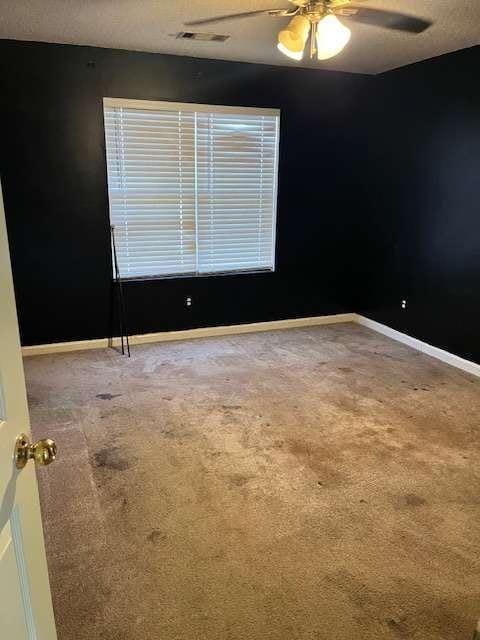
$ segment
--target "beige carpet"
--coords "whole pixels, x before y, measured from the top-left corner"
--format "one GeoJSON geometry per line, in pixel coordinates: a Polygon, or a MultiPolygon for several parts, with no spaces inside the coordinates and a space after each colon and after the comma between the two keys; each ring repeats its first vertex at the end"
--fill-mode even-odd
{"type": "Polygon", "coordinates": [[[377,639],[470,640],[480,611],[480,381],[358,326],[340,325],[134,347],[130,361],[111,349],[26,359],[26,374],[35,436],[52,435],[59,444],[60,460],[39,475],[47,547],[59,640],[370,640],[377,639]]]}

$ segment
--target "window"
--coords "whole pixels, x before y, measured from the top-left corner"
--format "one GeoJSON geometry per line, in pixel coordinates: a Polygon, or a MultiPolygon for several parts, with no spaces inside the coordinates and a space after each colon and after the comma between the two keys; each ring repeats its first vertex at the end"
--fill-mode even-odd
{"type": "Polygon", "coordinates": [[[274,269],[279,112],[275,110],[169,103],[104,98],[104,112],[111,225],[115,226],[115,236],[120,274],[126,278],[188,274],[203,274],[274,269]]]}

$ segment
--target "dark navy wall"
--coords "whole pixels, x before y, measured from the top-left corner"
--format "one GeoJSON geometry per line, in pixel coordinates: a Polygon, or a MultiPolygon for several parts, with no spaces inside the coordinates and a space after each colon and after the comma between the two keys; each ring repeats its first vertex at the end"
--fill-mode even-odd
{"type": "Polygon", "coordinates": [[[281,108],[277,250],[277,271],[272,274],[242,275],[131,282],[125,285],[131,333],[137,333],[352,311],[352,297],[356,286],[351,277],[352,254],[356,245],[352,230],[360,215],[364,144],[363,94],[371,78],[336,73],[73,46],[0,41],[1,170],[22,341],[24,345],[100,337],[109,335],[111,264],[102,105],[103,96],[281,108]],[[185,297],[192,296],[194,305],[187,310],[185,297]]]}
{"type": "Polygon", "coordinates": [[[480,87],[476,79],[480,65],[480,46],[423,62],[376,77],[370,112],[371,137],[368,151],[369,189],[365,192],[368,224],[363,227],[359,240],[364,253],[359,274],[362,284],[354,306],[367,316],[434,345],[476,362],[480,362],[480,87]],[[401,310],[401,299],[407,299],[407,310],[401,310]]]}
{"type": "Polygon", "coordinates": [[[469,49],[374,77],[72,46],[0,41],[1,170],[22,339],[24,345],[109,335],[111,267],[102,109],[103,96],[281,108],[282,113],[277,238],[277,269],[275,273],[131,282],[126,287],[131,332],[135,333],[355,311],[466,358],[480,362],[480,90],[475,78],[480,64],[480,48],[469,49]],[[193,297],[193,307],[185,307],[185,297],[193,297]],[[407,299],[407,310],[401,310],[401,299],[407,299]]]}

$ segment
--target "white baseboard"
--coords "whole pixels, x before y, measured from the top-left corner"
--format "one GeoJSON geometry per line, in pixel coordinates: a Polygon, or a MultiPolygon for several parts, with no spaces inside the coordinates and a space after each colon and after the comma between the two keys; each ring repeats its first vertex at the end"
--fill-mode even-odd
{"type": "MultiPolygon", "coordinates": [[[[356,314],[350,313],[332,315],[297,318],[264,322],[200,328],[176,331],[169,331],[135,335],[129,336],[130,345],[172,341],[240,334],[321,325],[350,322],[354,321],[356,314]]],[[[107,348],[110,344],[109,338],[96,339],[29,346],[22,347],[22,356],[28,356],[41,355],[91,349],[107,348]]],[[[112,341],[114,346],[120,346],[120,338],[116,337],[112,341]]]]}
{"type": "Polygon", "coordinates": [[[358,314],[355,314],[354,322],[378,332],[390,338],[400,342],[450,365],[456,367],[476,376],[480,376],[480,365],[467,360],[408,335],[400,332],[385,325],[358,314]]]}
{"type": "MultiPolygon", "coordinates": [[[[480,365],[462,358],[377,322],[366,317],[355,313],[345,313],[332,315],[297,318],[264,322],[200,328],[176,331],[169,331],[135,335],[130,336],[130,345],[183,340],[268,331],[331,324],[353,322],[371,329],[453,366],[480,377],[480,365]]],[[[110,342],[108,338],[46,344],[22,347],[22,356],[30,356],[93,349],[107,348],[111,344],[116,347],[120,346],[120,338],[116,337],[110,342]]]]}
{"type": "MultiPolygon", "coordinates": [[[[106,338],[97,339],[51,343],[27,346],[23,346],[21,350],[24,357],[57,353],[69,352],[86,350],[107,348],[109,345],[109,340],[106,338]]],[[[117,337],[113,340],[116,341],[117,337]]]]}

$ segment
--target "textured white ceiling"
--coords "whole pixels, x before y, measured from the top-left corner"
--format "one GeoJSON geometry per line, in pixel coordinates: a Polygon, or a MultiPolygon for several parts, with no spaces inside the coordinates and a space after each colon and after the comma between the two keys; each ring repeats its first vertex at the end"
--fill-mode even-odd
{"type": "Polygon", "coordinates": [[[265,63],[277,65],[304,66],[362,73],[374,74],[480,43],[480,0],[369,0],[365,6],[401,11],[434,20],[434,26],[420,35],[405,34],[348,22],[348,26],[352,29],[352,38],[346,49],[334,59],[321,63],[305,60],[300,63],[293,62],[278,52],[275,45],[277,32],[289,19],[263,16],[198,28],[196,30],[231,35],[225,43],[177,40],[171,35],[186,29],[182,22],[221,14],[269,8],[282,8],[290,6],[288,0],[0,0],[0,38],[78,44],[219,59],[265,63]]]}

